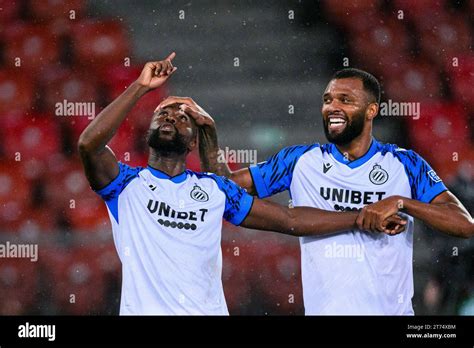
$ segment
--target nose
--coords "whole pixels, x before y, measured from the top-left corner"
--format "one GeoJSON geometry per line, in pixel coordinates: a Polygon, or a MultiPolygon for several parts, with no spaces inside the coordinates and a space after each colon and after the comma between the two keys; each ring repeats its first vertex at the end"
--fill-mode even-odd
{"type": "Polygon", "coordinates": [[[334,100],[333,100],[328,103],[324,103],[323,105],[323,109],[329,113],[341,112],[342,111],[338,102],[334,100]]]}
{"type": "Polygon", "coordinates": [[[170,123],[174,124],[176,123],[176,119],[175,118],[168,115],[167,117],[166,115],[165,121],[170,123]]]}

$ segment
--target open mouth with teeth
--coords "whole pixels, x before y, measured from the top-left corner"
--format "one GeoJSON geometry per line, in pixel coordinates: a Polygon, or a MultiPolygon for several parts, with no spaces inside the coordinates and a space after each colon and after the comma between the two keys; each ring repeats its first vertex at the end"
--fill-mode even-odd
{"type": "Polygon", "coordinates": [[[346,119],[342,117],[338,116],[329,116],[328,123],[328,130],[331,131],[340,131],[344,129],[346,127],[347,123],[346,119]]]}
{"type": "Polygon", "coordinates": [[[174,125],[170,123],[165,123],[159,127],[159,129],[161,132],[170,133],[176,131],[176,129],[174,125]]]}

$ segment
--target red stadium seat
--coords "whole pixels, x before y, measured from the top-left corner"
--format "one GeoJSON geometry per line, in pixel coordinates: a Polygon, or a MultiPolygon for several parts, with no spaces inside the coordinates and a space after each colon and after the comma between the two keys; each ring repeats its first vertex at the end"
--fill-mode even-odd
{"type": "Polygon", "coordinates": [[[442,95],[440,78],[437,70],[423,60],[419,61],[404,61],[400,62],[398,69],[386,70],[391,74],[385,76],[384,88],[389,98],[399,102],[419,102],[439,99],[442,95]]]}
{"type": "Polygon", "coordinates": [[[57,232],[57,222],[55,218],[55,211],[46,206],[42,206],[35,209],[29,209],[25,210],[25,214],[23,216],[23,220],[18,227],[19,234],[23,235],[30,238],[36,238],[41,235],[50,234],[57,232]]]}
{"type": "Polygon", "coordinates": [[[46,194],[51,208],[64,217],[72,229],[82,232],[91,233],[102,229],[108,222],[108,215],[105,205],[98,195],[92,191],[83,171],[82,165],[77,157],[70,160],[59,159],[49,162],[49,171],[46,183],[46,194]]]}
{"type": "Polygon", "coordinates": [[[81,315],[100,313],[104,305],[105,291],[105,280],[104,273],[97,259],[93,246],[89,252],[89,247],[84,246],[71,249],[63,249],[55,248],[43,253],[41,257],[43,266],[48,270],[47,280],[47,284],[51,284],[51,298],[58,308],[60,314],[81,315]]]}
{"type": "Polygon", "coordinates": [[[108,92],[108,98],[111,102],[122,93],[123,93],[128,86],[138,78],[141,72],[141,68],[133,66],[127,67],[122,63],[116,65],[110,66],[101,71],[101,79],[104,83],[107,88],[108,92]]]}
{"type": "Polygon", "coordinates": [[[470,141],[470,133],[467,115],[463,108],[455,104],[450,104],[435,103],[431,104],[421,104],[421,114],[419,120],[409,120],[408,128],[410,142],[415,149],[430,162],[434,162],[443,163],[447,161],[453,161],[453,156],[460,153],[470,141]]]}
{"type": "Polygon", "coordinates": [[[260,292],[265,294],[266,301],[268,308],[276,314],[299,314],[303,313],[302,304],[302,292],[300,280],[300,265],[299,246],[296,240],[292,243],[277,242],[271,243],[266,242],[258,252],[259,268],[254,274],[253,282],[258,286],[260,292]]]}
{"type": "Polygon", "coordinates": [[[384,72],[388,69],[392,69],[407,53],[410,47],[410,41],[405,28],[398,20],[389,18],[381,18],[377,21],[368,21],[366,17],[364,22],[367,23],[367,28],[353,32],[351,43],[352,52],[359,62],[358,65],[376,72],[384,72]]]}
{"type": "Polygon", "coordinates": [[[0,0],[0,23],[7,23],[13,20],[18,16],[21,5],[21,2],[19,1],[4,0],[0,0]]]}
{"type": "Polygon", "coordinates": [[[52,206],[58,206],[58,208],[62,208],[66,207],[69,209],[70,204],[78,203],[78,200],[90,198],[93,194],[85,177],[82,166],[79,159],[75,157],[71,159],[67,159],[63,157],[59,157],[48,162],[47,187],[47,194],[52,206]],[[70,202],[72,198],[75,202],[70,202]]]}
{"type": "Polygon", "coordinates": [[[323,3],[323,7],[329,19],[335,23],[350,30],[362,30],[369,22],[368,18],[372,18],[378,14],[382,1],[378,0],[356,0],[352,1],[336,0],[325,0],[323,3]]]}
{"type": "Polygon", "coordinates": [[[28,215],[26,213],[27,209],[26,202],[24,198],[15,198],[8,199],[8,201],[0,203],[0,230],[3,232],[13,233],[16,234],[20,234],[22,225],[23,227],[25,217],[28,215]]]}
{"type": "MultiPolygon", "coordinates": [[[[40,83],[41,87],[44,91],[45,107],[51,114],[56,114],[59,109],[58,103],[63,104],[65,99],[68,102],[84,102],[96,104],[99,98],[98,91],[98,84],[95,76],[89,73],[73,71],[64,68],[60,66],[50,66],[41,77],[40,83]]],[[[88,116],[84,111],[81,115],[75,112],[73,116],[64,116],[58,115],[58,118],[65,119],[70,119],[84,117],[88,116]]],[[[94,104],[96,115],[98,106],[94,104]]]]}
{"type": "Polygon", "coordinates": [[[474,55],[465,55],[458,57],[457,66],[453,66],[453,61],[449,62],[446,66],[447,66],[447,71],[452,77],[451,87],[454,97],[460,102],[465,105],[472,110],[474,107],[474,88],[471,87],[474,85],[474,55]]]}
{"type": "Polygon", "coordinates": [[[10,160],[3,160],[0,165],[0,230],[3,232],[19,233],[25,217],[27,216],[27,211],[30,198],[30,184],[26,178],[22,169],[21,162],[10,160]]]}
{"type": "Polygon", "coordinates": [[[245,310],[251,303],[253,299],[261,300],[259,296],[264,298],[264,309],[272,314],[303,314],[299,267],[299,247],[296,241],[292,244],[285,242],[274,240],[269,237],[260,239],[223,241],[222,245],[223,255],[223,282],[227,303],[231,314],[246,314],[245,310]]]}
{"type": "Polygon", "coordinates": [[[445,0],[419,0],[415,1],[407,0],[394,0],[392,5],[394,10],[397,12],[402,9],[404,13],[404,17],[407,17],[412,20],[419,21],[428,21],[434,16],[444,12],[444,6],[446,2],[445,0]]]}
{"type": "Polygon", "coordinates": [[[3,258],[0,264],[0,292],[2,295],[2,299],[0,302],[0,315],[23,315],[31,313],[31,309],[35,304],[36,297],[39,289],[37,287],[39,278],[38,267],[38,262],[32,262],[30,258],[3,258]]]}
{"type": "Polygon", "coordinates": [[[0,70],[0,114],[3,115],[7,113],[14,112],[23,113],[29,111],[33,104],[34,84],[29,76],[22,71],[8,70],[0,70]]]}
{"type": "Polygon", "coordinates": [[[42,115],[31,114],[27,116],[14,125],[4,130],[4,135],[3,144],[5,155],[9,158],[15,158],[16,154],[21,154],[21,160],[25,160],[33,158],[40,159],[44,159],[60,151],[60,134],[57,125],[52,118],[42,115]]]}
{"type": "Polygon", "coordinates": [[[469,24],[464,18],[457,15],[450,15],[444,14],[431,19],[425,23],[419,24],[418,29],[420,33],[420,38],[419,43],[425,56],[439,64],[443,65],[450,61],[455,57],[465,52],[469,52],[471,48],[471,44],[472,38],[469,24]],[[432,25],[434,21],[437,25],[432,25]]]}
{"type": "MultiPolygon", "coordinates": [[[[135,128],[132,121],[129,116],[121,125],[117,132],[112,139],[108,144],[113,151],[117,158],[122,159],[127,155],[131,157],[131,155],[135,150],[135,128]]],[[[143,134],[143,138],[146,136],[143,134]]]]}
{"type": "Polygon", "coordinates": [[[44,97],[43,99],[44,107],[47,111],[55,116],[55,120],[64,126],[72,130],[73,142],[77,142],[80,134],[97,114],[100,112],[99,97],[99,86],[95,77],[89,73],[78,73],[64,68],[60,66],[50,66],[41,77],[40,84],[44,97]],[[93,115],[88,115],[89,111],[93,111],[93,115]],[[63,112],[65,108],[67,112],[63,112]]]}
{"type": "Polygon", "coordinates": [[[109,220],[105,203],[96,194],[91,191],[89,198],[85,199],[84,198],[77,200],[75,208],[68,211],[68,216],[72,229],[78,232],[85,233],[95,233],[104,229],[105,228],[109,229],[109,220]]]}
{"type": "Polygon", "coordinates": [[[246,314],[246,308],[248,308],[252,299],[252,285],[250,281],[250,273],[254,271],[253,256],[248,245],[245,243],[222,242],[223,262],[223,273],[222,278],[225,296],[230,315],[241,314],[246,314]]]}
{"type": "Polygon", "coordinates": [[[106,66],[117,64],[123,64],[126,57],[129,52],[129,42],[124,30],[121,22],[110,20],[95,21],[91,20],[89,21],[83,21],[74,26],[72,34],[72,38],[76,55],[76,64],[95,68],[98,72],[106,66]]]}
{"type": "Polygon", "coordinates": [[[86,2],[82,0],[49,0],[43,1],[33,0],[28,3],[31,15],[35,20],[51,21],[57,18],[65,18],[69,20],[75,20],[80,18],[84,12],[86,8],[86,2]],[[74,19],[70,19],[71,12],[69,11],[74,11],[74,19]]]}
{"type": "MultiPolygon", "coordinates": [[[[37,25],[22,23],[16,23],[9,26],[5,31],[5,39],[6,45],[4,54],[6,63],[9,66],[23,71],[25,70],[35,74],[42,70],[44,66],[55,61],[59,58],[59,51],[58,40],[51,35],[48,26],[44,25],[37,25]],[[21,59],[21,67],[15,66],[17,57],[21,59]]],[[[30,81],[31,84],[31,76],[30,81]]]]}

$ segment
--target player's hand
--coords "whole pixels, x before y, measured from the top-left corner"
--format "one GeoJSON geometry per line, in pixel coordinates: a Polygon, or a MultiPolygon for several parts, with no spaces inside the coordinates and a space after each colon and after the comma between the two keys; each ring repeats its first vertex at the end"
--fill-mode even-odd
{"type": "Polygon", "coordinates": [[[201,107],[192,99],[188,97],[184,97],[170,96],[164,100],[159,104],[158,108],[163,108],[175,104],[181,104],[180,108],[183,112],[192,117],[195,121],[198,127],[204,127],[215,128],[215,123],[212,117],[201,107]]]}
{"type": "Polygon", "coordinates": [[[387,233],[392,229],[387,229],[387,222],[384,223],[385,220],[391,216],[397,214],[402,207],[402,201],[401,197],[397,196],[392,196],[372,204],[365,206],[360,212],[358,217],[356,221],[358,228],[363,230],[376,232],[375,231],[387,233]]]}
{"type": "Polygon", "coordinates": [[[164,82],[178,69],[172,65],[172,61],[175,57],[177,53],[173,52],[165,60],[159,61],[147,62],[144,67],[139,77],[135,82],[142,86],[148,90],[152,90],[157,88],[164,84],[164,82]]]}
{"type": "Polygon", "coordinates": [[[382,223],[383,229],[383,233],[390,235],[396,235],[400,233],[404,232],[407,226],[407,220],[403,218],[398,215],[393,215],[389,217],[382,223]]]}

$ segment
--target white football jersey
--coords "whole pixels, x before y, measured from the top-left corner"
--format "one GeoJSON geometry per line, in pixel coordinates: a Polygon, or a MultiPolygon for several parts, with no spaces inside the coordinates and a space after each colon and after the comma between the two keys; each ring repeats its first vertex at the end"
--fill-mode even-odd
{"type": "Polygon", "coordinates": [[[119,162],[120,173],[110,184],[97,192],[106,202],[112,226],[115,245],[122,264],[122,286],[120,315],[228,315],[221,279],[222,269],[221,232],[223,217],[237,226],[245,219],[251,208],[254,198],[228,179],[211,174],[198,173],[188,170],[177,176],[173,177],[153,168],[131,167],[119,162]]]}
{"type": "MultiPolygon", "coordinates": [[[[427,163],[415,152],[399,148],[395,145],[378,143],[374,138],[367,153],[354,161],[347,160],[334,144],[318,144],[287,147],[265,161],[249,168],[260,199],[288,189],[294,206],[306,206],[335,211],[355,210],[393,195],[408,197],[427,203],[447,189],[440,179],[427,163]]],[[[355,229],[327,236],[300,238],[303,292],[306,315],[383,315],[413,315],[412,303],[413,289],[412,255],[413,245],[413,218],[409,217],[406,232],[394,236],[360,231],[355,229]]]]}

